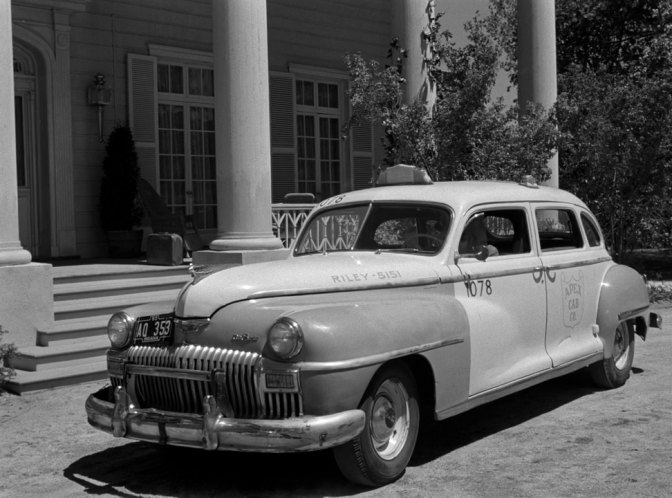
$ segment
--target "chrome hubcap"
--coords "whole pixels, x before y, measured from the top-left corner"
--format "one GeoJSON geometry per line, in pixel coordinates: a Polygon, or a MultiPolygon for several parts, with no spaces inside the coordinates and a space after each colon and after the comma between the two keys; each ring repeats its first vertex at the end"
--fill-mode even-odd
{"type": "Polygon", "coordinates": [[[373,403],[370,424],[370,433],[374,449],[381,458],[388,460],[395,458],[402,450],[408,437],[410,414],[408,395],[403,385],[388,379],[380,386],[373,403]]]}

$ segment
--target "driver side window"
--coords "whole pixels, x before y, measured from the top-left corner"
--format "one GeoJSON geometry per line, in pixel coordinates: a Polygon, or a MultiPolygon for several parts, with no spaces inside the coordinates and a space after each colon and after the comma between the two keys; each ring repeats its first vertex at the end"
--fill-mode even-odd
{"type": "Polygon", "coordinates": [[[487,248],[487,257],[529,253],[531,249],[529,238],[529,233],[526,215],[524,209],[506,209],[502,210],[492,210],[476,212],[470,218],[461,236],[458,248],[460,255],[474,258],[483,248],[487,248]]]}

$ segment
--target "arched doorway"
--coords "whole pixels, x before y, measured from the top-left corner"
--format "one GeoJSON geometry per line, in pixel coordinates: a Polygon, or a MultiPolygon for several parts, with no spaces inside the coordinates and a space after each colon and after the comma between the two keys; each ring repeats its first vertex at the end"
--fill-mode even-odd
{"type": "Polygon", "coordinates": [[[21,245],[32,254],[34,260],[50,258],[50,253],[49,180],[49,172],[44,151],[44,134],[43,125],[46,121],[46,112],[41,84],[44,80],[38,61],[28,49],[15,41],[14,46],[15,121],[16,131],[18,199],[19,209],[19,232],[21,245]]]}

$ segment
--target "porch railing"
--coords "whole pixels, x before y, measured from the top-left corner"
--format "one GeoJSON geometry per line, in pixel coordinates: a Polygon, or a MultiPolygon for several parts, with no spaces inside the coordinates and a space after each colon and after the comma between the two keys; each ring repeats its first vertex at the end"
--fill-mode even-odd
{"type": "Polygon", "coordinates": [[[272,205],[272,225],[274,233],[279,237],[286,248],[290,246],[293,241],[297,238],[300,228],[315,205],[313,204],[291,204],[280,203],[272,205]]]}

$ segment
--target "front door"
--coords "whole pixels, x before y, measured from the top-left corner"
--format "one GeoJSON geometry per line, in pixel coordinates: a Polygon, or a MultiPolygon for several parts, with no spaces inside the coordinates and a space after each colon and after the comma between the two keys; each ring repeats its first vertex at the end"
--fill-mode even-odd
{"type": "Polygon", "coordinates": [[[473,396],[523,379],[551,368],[551,362],[545,350],[546,300],[544,284],[539,276],[541,262],[531,243],[529,210],[524,206],[503,205],[477,209],[468,214],[460,230],[461,236],[458,250],[457,265],[464,278],[464,282],[455,284],[456,297],[461,301],[469,318],[469,332],[471,347],[471,358],[469,396],[473,396]],[[478,260],[475,253],[486,245],[490,253],[484,261],[478,260]]]}

